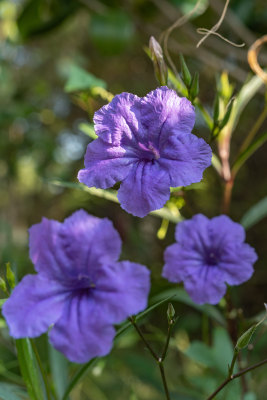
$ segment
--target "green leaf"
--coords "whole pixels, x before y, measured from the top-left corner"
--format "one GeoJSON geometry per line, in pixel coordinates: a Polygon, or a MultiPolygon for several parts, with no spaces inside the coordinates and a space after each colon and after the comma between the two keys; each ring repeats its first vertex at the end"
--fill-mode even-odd
{"type": "Polygon", "coordinates": [[[209,367],[213,368],[215,363],[213,354],[212,349],[205,344],[199,341],[193,341],[189,348],[185,351],[185,354],[193,360],[204,365],[208,367],[209,367]]]}
{"type": "Polygon", "coordinates": [[[0,399],[3,400],[19,400],[26,399],[27,397],[27,393],[20,387],[16,385],[11,384],[2,382],[0,382],[0,399]]]}
{"type": "Polygon", "coordinates": [[[199,92],[199,73],[197,72],[195,72],[193,78],[190,88],[189,93],[190,100],[193,102],[196,97],[198,96],[199,92]]]}
{"type": "Polygon", "coordinates": [[[155,296],[152,300],[154,301],[158,301],[169,296],[173,296],[172,301],[173,302],[178,301],[190,306],[207,315],[218,323],[223,326],[226,326],[226,322],[223,316],[219,310],[214,306],[210,305],[199,305],[193,302],[187,293],[183,288],[174,288],[176,289],[171,289],[164,291],[161,293],[155,296]]]}
{"type": "Polygon", "coordinates": [[[24,339],[16,339],[16,345],[19,363],[21,372],[29,394],[31,400],[46,400],[46,395],[44,394],[43,385],[42,379],[41,379],[37,362],[29,339],[28,338],[24,339]]]}
{"type": "Polygon", "coordinates": [[[101,51],[106,55],[119,53],[129,46],[130,46],[134,38],[135,32],[135,28],[129,14],[126,13],[121,10],[111,10],[110,7],[106,13],[96,14],[92,15],[90,22],[89,29],[90,38],[97,47],[101,51]]]}
{"type": "Polygon", "coordinates": [[[60,400],[63,396],[68,385],[68,360],[60,353],[56,350],[50,345],[49,346],[49,352],[50,368],[54,384],[55,390],[55,392],[57,396],[60,400]]]}
{"type": "Polygon", "coordinates": [[[83,133],[87,135],[94,140],[95,139],[98,137],[95,132],[94,127],[94,126],[95,125],[83,122],[79,124],[78,129],[83,132],[83,133]]]}
{"type": "Polygon", "coordinates": [[[253,76],[250,80],[245,83],[236,97],[236,100],[234,104],[229,123],[229,127],[233,132],[236,127],[238,123],[241,114],[248,103],[255,95],[261,88],[264,84],[264,83],[261,78],[257,76],[253,76]]]}
{"type": "MultiPolygon", "coordinates": [[[[119,204],[117,197],[117,191],[110,189],[106,190],[102,189],[97,189],[93,187],[88,187],[82,184],[62,181],[57,179],[56,179],[46,181],[50,184],[62,187],[77,189],[83,191],[87,192],[91,195],[111,201],[119,204]]],[[[179,213],[175,213],[170,209],[164,206],[162,209],[150,212],[150,215],[166,219],[174,223],[180,222],[183,219],[179,213]]]]}
{"type": "Polygon", "coordinates": [[[230,118],[233,107],[234,102],[235,98],[231,98],[227,106],[227,108],[224,116],[222,120],[222,121],[219,122],[219,129],[223,129],[226,125],[228,122],[230,118]]]}
{"type": "Polygon", "coordinates": [[[251,327],[241,335],[242,336],[238,339],[235,347],[237,351],[239,351],[244,348],[247,347],[250,342],[252,337],[259,325],[260,325],[266,320],[267,316],[267,306],[265,305],[266,312],[263,318],[256,324],[251,327]]]}
{"type": "Polygon", "coordinates": [[[71,64],[67,73],[68,78],[66,83],[64,89],[67,92],[81,91],[93,89],[95,87],[99,87],[106,88],[106,82],[100,79],[96,78],[96,77],[85,70],[74,64],[71,64]]]}
{"type": "Polygon", "coordinates": [[[182,54],[180,54],[180,60],[181,66],[182,78],[187,88],[189,88],[191,84],[192,80],[192,79],[191,75],[184,58],[182,54]]]}
{"type": "Polygon", "coordinates": [[[217,123],[219,118],[219,103],[220,105],[219,99],[219,95],[217,92],[216,95],[213,107],[213,119],[214,125],[215,127],[217,123]]]}
{"type": "Polygon", "coordinates": [[[6,262],[6,278],[9,285],[12,290],[14,288],[16,284],[15,280],[15,276],[11,268],[11,265],[9,261],[7,264],[6,262]]]}
{"type": "Polygon", "coordinates": [[[18,18],[17,23],[19,31],[23,39],[25,39],[48,32],[63,23],[66,18],[73,14],[80,6],[79,2],[75,0],[67,0],[63,1],[53,0],[48,1],[36,0],[28,0],[24,6],[18,18]]]}
{"type": "Polygon", "coordinates": [[[245,213],[240,222],[242,225],[246,230],[250,228],[267,216],[267,197],[264,198],[254,205],[245,213]]]}
{"type": "Polygon", "coordinates": [[[233,165],[232,172],[236,175],[239,170],[242,166],[247,160],[249,158],[256,152],[256,150],[260,148],[267,140],[267,132],[266,132],[263,134],[246,148],[238,157],[233,165]]]}

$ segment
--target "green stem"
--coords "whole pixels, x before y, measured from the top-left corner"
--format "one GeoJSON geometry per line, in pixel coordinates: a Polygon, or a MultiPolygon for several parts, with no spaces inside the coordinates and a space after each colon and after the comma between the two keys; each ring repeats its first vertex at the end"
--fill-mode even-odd
{"type": "Polygon", "coordinates": [[[231,364],[229,368],[228,378],[230,378],[232,376],[234,368],[238,355],[239,352],[235,350],[234,349],[234,353],[231,364]]]}
{"type": "Polygon", "coordinates": [[[211,395],[206,399],[208,400],[212,400],[228,383],[235,379],[240,377],[249,372],[267,363],[267,359],[264,359],[264,360],[245,369],[244,369],[237,373],[228,377],[211,395]]]}
{"type": "Polygon", "coordinates": [[[42,376],[46,391],[47,397],[48,400],[52,400],[50,393],[50,389],[46,374],[42,365],[42,364],[37,348],[35,343],[34,340],[30,339],[30,340],[32,347],[34,353],[40,370],[42,376]]]}
{"type": "Polygon", "coordinates": [[[168,348],[171,335],[172,327],[173,329],[174,322],[175,321],[171,320],[168,325],[168,329],[167,336],[164,348],[162,353],[161,360],[163,362],[165,360],[168,348]]]}
{"type": "Polygon", "coordinates": [[[166,398],[168,400],[170,400],[169,390],[168,389],[165,373],[163,362],[164,361],[162,361],[158,363],[160,371],[163,384],[165,392],[166,398]]]}
{"type": "Polygon", "coordinates": [[[159,358],[150,345],[145,338],[143,334],[138,326],[135,322],[135,321],[134,317],[130,317],[129,320],[133,326],[136,330],[140,337],[151,354],[154,359],[158,362],[159,360],[159,358]]]}

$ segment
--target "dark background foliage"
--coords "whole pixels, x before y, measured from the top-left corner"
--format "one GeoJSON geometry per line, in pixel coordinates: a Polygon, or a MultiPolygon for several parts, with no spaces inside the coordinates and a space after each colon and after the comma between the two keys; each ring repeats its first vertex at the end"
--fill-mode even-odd
{"type": "MultiPolygon", "coordinates": [[[[144,50],[151,35],[159,38],[161,32],[195,4],[194,0],[12,0],[0,1],[0,125],[0,257],[2,275],[6,261],[10,261],[19,281],[26,272],[32,272],[33,268],[28,256],[28,228],[44,216],[61,220],[77,209],[82,208],[99,217],[110,217],[119,231],[124,243],[122,257],[145,264],[153,271],[153,295],[171,287],[160,277],[165,247],[174,241],[174,227],[171,223],[166,236],[162,241],[156,236],[161,223],[159,218],[149,216],[142,220],[127,214],[117,205],[75,189],[65,189],[50,183],[54,178],[77,183],[77,172],[83,165],[83,156],[90,139],[83,131],[82,124],[92,122],[93,112],[105,103],[102,95],[91,90],[91,81],[79,68],[90,73],[93,81],[98,78],[97,85],[115,94],[126,91],[142,96],[157,86],[152,64],[144,50]],[[78,86],[81,81],[88,83],[88,88],[78,86]]],[[[236,48],[215,37],[210,37],[198,50],[195,45],[201,37],[195,32],[198,27],[211,27],[220,17],[223,6],[222,0],[203,0],[201,6],[205,11],[177,30],[170,37],[169,46],[175,65],[180,70],[178,53],[183,52],[191,71],[200,72],[200,98],[208,109],[212,107],[216,89],[216,81],[223,70],[228,70],[230,81],[238,92],[250,72],[246,59],[248,47],[255,39],[266,33],[267,8],[264,0],[232,0],[220,33],[238,43],[245,41],[245,48],[236,48]]],[[[229,347],[229,338],[210,318],[181,302],[175,302],[177,313],[181,318],[175,330],[167,363],[167,370],[174,399],[198,399],[224,377],[227,361],[223,364],[222,358],[229,347]],[[192,348],[192,341],[204,339],[206,347],[192,348]]],[[[73,393],[72,398],[96,400],[117,399],[162,399],[162,391],[157,369],[131,330],[116,345],[110,357],[99,361],[73,393]]],[[[248,231],[247,240],[256,250],[259,256],[254,276],[249,282],[233,290],[234,306],[248,318],[262,311],[262,305],[266,298],[267,270],[267,226],[265,218],[248,231]]],[[[266,144],[249,160],[236,179],[230,216],[237,222],[251,206],[266,196],[266,144]]],[[[187,218],[200,211],[210,217],[221,213],[222,183],[211,167],[206,173],[203,185],[186,193],[182,214],[187,218]]],[[[22,384],[13,347],[2,319],[1,334],[0,378],[3,384],[22,384]]],[[[264,106],[263,90],[248,104],[233,138],[232,157],[264,106]]],[[[53,352],[48,359],[46,338],[42,337],[38,342],[47,371],[60,382],[54,389],[60,393],[64,384],[65,361],[53,352]],[[61,370],[53,371],[51,357],[57,365],[64,365],[61,370]]],[[[166,327],[165,310],[163,305],[145,321],[145,330],[150,333],[156,347],[160,348],[166,327]]],[[[263,368],[250,379],[251,396],[245,400],[263,399],[267,386],[263,368]]],[[[253,352],[248,350],[250,360],[258,361],[266,350],[266,333],[264,329],[255,344],[253,352]]],[[[237,399],[239,387],[235,381],[220,398],[237,399]]],[[[193,132],[207,139],[208,132],[199,115],[193,132]]]]}

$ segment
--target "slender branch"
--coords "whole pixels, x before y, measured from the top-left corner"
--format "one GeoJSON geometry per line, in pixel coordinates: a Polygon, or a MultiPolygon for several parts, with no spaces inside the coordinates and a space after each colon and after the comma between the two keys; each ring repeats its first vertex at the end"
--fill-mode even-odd
{"type": "Polygon", "coordinates": [[[147,348],[150,352],[153,358],[158,362],[159,362],[159,358],[150,345],[145,338],[143,334],[136,323],[134,317],[130,317],[128,318],[131,323],[136,330],[142,340],[147,348]]]}
{"type": "Polygon", "coordinates": [[[249,372],[267,363],[267,359],[264,359],[264,360],[247,368],[242,370],[239,372],[235,374],[230,376],[206,399],[208,400],[212,400],[228,383],[235,379],[240,377],[249,372]]]}
{"type": "Polygon", "coordinates": [[[239,352],[235,350],[234,353],[231,364],[229,368],[228,378],[230,378],[232,376],[235,364],[238,357],[239,352]]]}
{"type": "Polygon", "coordinates": [[[171,324],[169,323],[168,333],[166,341],[162,355],[162,357],[159,357],[154,351],[150,345],[145,338],[135,321],[135,317],[134,316],[129,318],[128,319],[136,330],[142,340],[154,359],[155,359],[159,367],[162,380],[166,397],[166,400],[171,400],[167,384],[164,367],[163,363],[166,356],[168,346],[170,338],[171,329],[170,326],[171,324]]]}
{"type": "Polygon", "coordinates": [[[165,344],[161,357],[162,363],[165,360],[169,344],[171,333],[174,323],[174,322],[175,321],[171,320],[168,325],[168,329],[167,336],[165,344]]]}
{"type": "Polygon", "coordinates": [[[164,368],[163,361],[162,361],[158,363],[161,375],[164,388],[166,396],[166,399],[169,400],[170,400],[170,397],[168,388],[166,380],[165,372],[164,368]]]}

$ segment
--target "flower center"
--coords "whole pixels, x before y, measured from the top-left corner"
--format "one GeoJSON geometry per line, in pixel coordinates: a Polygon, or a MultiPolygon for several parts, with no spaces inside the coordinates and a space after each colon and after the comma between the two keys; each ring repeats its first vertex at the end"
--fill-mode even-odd
{"type": "Polygon", "coordinates": [[[218,261],[219,261],[218,256],[214,253],[216,252],[210,251],[206,254],[205,260],[207,264],[213,266],[217,265],[218,261]]]}
{"type": "Polygon", "coordinates": [[[157,159],[156,160],[160,158],[160,154],[159,151],[152,142],[150,142],[149,140],[148,145],[146,145],[140,142],[138,144],[139,148],[145,152],[146,152],[145,157],[145,158],[150,160],[155,159],[157,159]]]}
{"type": "Polygon", "coordinates": [[[78,288],[79,290],[83,289],[87,290],[95,288],[95,285],[87,275],[84,275],[80,273],[76,279],[75,285],[77,290],[78,288]]]}

